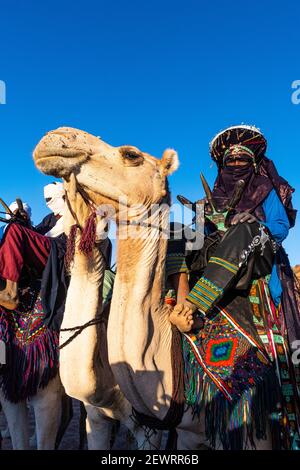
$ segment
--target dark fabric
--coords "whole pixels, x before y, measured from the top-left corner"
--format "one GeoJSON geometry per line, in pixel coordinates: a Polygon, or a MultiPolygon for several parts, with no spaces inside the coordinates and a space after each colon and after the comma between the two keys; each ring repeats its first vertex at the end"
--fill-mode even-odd
{"type": "Polygon", "coordinates": [[[232,196],[236,182],[241,179],[245,180],[246,186],[243,194],[235,209],[232,213],[231,217],[240,212],[247,211],[254,214],[260,220],[264,221],[264,214],[261,207],[262,203],[273,188],[274,188],[285,208],[288,216],[291,227],[295,225],[296,212],[292,206],[291,198],[294,190],[288,183],[288,182],[279,175],[273,162],[266,157],[263,157],[260,163],[256,173],[253,165],[248,165],[239,168],[235,167],[231,167],[219,168],[218,174],[213,191],[213,197],[216,202],[218,209],[222,210],[229,202],[232,196]]]}
{"type": "MultiPolygon", "coordinates": [[[[51,238],[51,252],[46,266],[43,273],[41,291],[42,303],[45,314],[45,324],[56,331],[59,331],[62,323],[68,286],[69,286],[70,278],[67,274],[65,267],[64,258],[66,250],[66,235],[62,235],[56,238],[51,238]]],[[[106,269],[110,266],[112,244],[110,240],[106,239],[101,246],[101,251],[106,262],[106,269]]]]}
{"type": "MultiPolygon", "coordinates": [[[[256,222],[252,223],[241,223],[230,227],[222,238],[218,241],[213,253],[213,257],[208,258],[208,263],[204,270],[203,275],[193,288],[188,297],[188,300],[199,306],[206,313],[229,291],[233,289],[245,290],[248,289],[254,279],[258,279],[271,273],[274,259],[274,247],[266,228],[256,222]],[[207,298],[206,288],[211,292],[211,288],[206,286],[217,286],[216,293],[209,293],[207,298]]],[[[201,262],[205,263],[205,257],[203,257],[201,262]]]]}
{"type": "Polygon", "coordinates": [[[110,239],[108,238],[106,238],[101,244],[99,248],[105,260],[106,264],[106,269],[108,269],[111,267],[112,249],[112,244],[110,239]]]}
{"type": "Polygon", "coordinates": [[[252,223],[239,223],[235,226],[231,226],[224,235],[215,251],[213,256],[228,261],[237,266],[242,265],[236,274],[235,274],[216,264],[209,262],[207,267],[204,272],[204,276],[212,281],[225,290],[234,281],[234,286],[241,290],[247,289],[253,280],[263,277],[271,273],[274,259],[274,249],[271,242],[271,238],[264,227],[256,221],[252,223]],[[262,237],[268,237],[264,247],[262,243],[262,237]],[[243,259],[243,252],[245,251],[246,260],[243,259]]]}
{"type": "Polygon", "coordinates": [[[44,235],[53,228],[56,224],[57,220],[54,214],[52,212],[45,217],[44,218],[35,228],[36,231],[41,234],[44,235]]]}
{"type": "MultiPolygon", "coordinates": [[[[45,325],[58,332],[62,323],[69,280],[64,268],[64,258],[66,247],[67,238],[65,234],[63,234],[55,238],[48,238],[51,242],[51,251],[44,270],[42,278],[41,291],[42,304],[43,306],[45,317],[45,325]]],[[[44,234],[48,233],[57,223],[57,219],[53,213],[49,213],[34,229],[38,232],[44,234]]]]}
{"type": "Polygon", "coordinates": [[[202,275],[208,263],[209,259],[214,253],[222,237],[220,232],[216,231],[205,237],[203,246],[200,250],[196,250],[190,251],[186,253],[186,260],[187,266],[189,270],[189,283],[191,289],[202,275]]]}
{"type": "Polygon", "coordinates": [[[282,305],[290,348],[293,350],[293,342],[300,339],[300,294],[296,285],[293,272],[287,255],[284,249],[281,246],[276,255],[276,264],[279,277],[281,281],[283,293],[282,294],[282,305]]]}
{"type": "MultiPolygon", "coordinates": [[[[186,259],[187,265],[191,273],[191,279],[196,281],[202,276],[205,270],[205,275],[207,278],[207,273],[206,269],[211,256],[219,257],[227,260],[237,265],[239,264],[241,251],[248,246],[254,238],[260,234],[259,229],[260,224],[255,223],[240,223],[235,226],[231,226],[223,236],[220,232],[215,232],[204,238],[204,244],[201,250],[191,252],[187,254],[186,259]]],[[[247,265],[241,268],[239,273],[237,287],[240,289],[246,289],[252,280],[266,275],[270,273],[272,269],[272,262],[274,255],[270,241],[266,245],[264,256],[259,256],[260,245],[257,246],[254,253],[249,257],[247,265]]],[[[214,270],[218,267],[213,264],[211,269],[214,270]]]]}
{"type": "MultiPolygon", "coordinates": [[[[293,342],[300,339],[300,295],[295,284],[293,272],[287,255],[284,249],[280,247],[275,256],[275,262],[283,290],[281,299],[285,325],[287,333],[290,350],[293,350],[293,342]]],[[[199,251],[188,253],[186,259],[190,274],[190,287],[191,289],[202,276],[211,256],[216,256],[216,251],[221,239],[220,232],[215,232],[206,237],[203,248],[199,251]]],[[[227,292],[222,301],[227,302],[231,299],[233,301],[236,295],[241,295],[241,289],[247,289],[247,284],[250,280],[251,269],[247,269],[242,277],[240,274],[240,280],[236,286],[239,290],[232,289],[227,292]]],[[[234,308],[231,313],[238,312],[242,309],[234,308]]],[[[244,224],[250,227],[252,224],[244,224]]],[[[235,238],[232,243],[235,245],[235,238]]]]}
{"type": "Polygon", "coordinates": [[[167,255],[174,254],[185,254],[185,249],[186,241],[184,233],[185,226],[182,224],[178,223],[170,222],[170,236],[168,241],[167,250],[167,255]]]}
{"type": "Polygon", "coordinates": [[[62,322],[69,279],[66,275],[64,264],[64,258],[66,247],[66,240],[64,235],[64,237],[51,238],[51,251],[45,268],[43,274],[41,288],[41,292],[42,304],[45,316],[45,324],[56,331],[59,331],[62,322]]]}

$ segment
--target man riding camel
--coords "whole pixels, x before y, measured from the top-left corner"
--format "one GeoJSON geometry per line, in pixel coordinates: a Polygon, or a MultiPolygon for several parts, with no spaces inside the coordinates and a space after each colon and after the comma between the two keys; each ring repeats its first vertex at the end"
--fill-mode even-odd
{"type": "MultiPolygon", "coordinates": [[[[19,303],[18,290],[20,280],[25,272],[30,273],[37,279],[42,279],[41,292],[47,322],[52,321],[54,313],[59,317],[57,329],[62,317],[67,286],[68,282],[64,268],[64,257],[66,249],[66,237],[64,233],[63,218],[65,207],[65,191],[62,183],[54,182],[44,187],[44,195],[47,206],[52,212],[44,218],[42,222],[34,228],[25,213],[20,214],[19,209],[14,207],[16,219],[12,219],[5,232],[0,248],[0,305],[10,310],[16,309],[19,303]],[[56,271],[54,277],[52,271],[56,271]],[[52,255],[50,260],[50,252],[52,255]]],[[[109,267],[111,255],[111,243],[108,238],[100,249],[109,267]]]]}
{"type": "Polygon", "coordinates": [[[219,133],[211,143],[211,156],[218,166],[218,174],[210,200],[206,200],[206,221],[211,231],[216,229],[223,212],[225,225],[219,225],[218,236],[222,234],[220,240],[201,277],[189,293],[184,304],[178,304],[172,313],[170,319],[181,331],[186,332],[192,329],[194,321],[194,314],[197,310],[205,317],[230,289],[244,290],[253,279],[272,274],[269,285],[275,305],[279,304],[282,291],[277,272],[275,261],[275,255],[295,221],[296,211],[292,209],[291,198],[293,190],[283,178],[279,177],[272,161],[265,157],[266,141],[258,129],[248,126],[236,126],[219,133]],[[229,213],[228,206],[240,181],[243,181],[243,192],[236,206],[229,213]]]}
{"type": "Polygon", "coordinates": [[[267,142],[260,130],[252,126],[241,125],[228,128],[218,134],[212,141],[210,147],[211,156],[218,166],[218,174],[212,193],[202,175],[202,180],[206,195],[204,206],[205,225],[204,230],[204,244],[201,250],[188,254],[186,258],[190,280],[190,289],[182,303],[178,302],[168,318],[183,333],[182,338],[188,388],[187,402],[198,415],[205,408],[206,433],[214,447],[220,439],[224,448],[237,449],[254,446],[254,437],[268,439],[272,448],[298,449],[299,445],[300,413],[299,388],[300,377],[299,368],[291,359],[296,340],[300,338],[300,298],[289,262],[281,243],[295,223],[296,213],[291,202],[293,190],[287,182],[279,176],[273,162],[265,156],[267,142]]]}
{"type": "Polygon", "coordinates": [[[36,278],[41,279],[51,250],[51,238],[59,237],[63,235],[63,214],[65,202],[64,197],[65,192],[62,183],[55,182],[48,185],[44,188],[44,192],[46,203],[53,212],[44,218],[42,222],[34,229],[31,224],[30,216],[26,216],[26,205],[24,208],[25,212],[21,214],[17,204],[13,202],[12,211],[17,218],[17,224],[13,218],[4,233],[4,235],[0,249],[0,277],[2,281],[2,289],[0,292],[0,305],[10,310],[16,309],[19,303],[18,292],[18,284],[22,275],[27,270],[34,274],[36,278]]]}

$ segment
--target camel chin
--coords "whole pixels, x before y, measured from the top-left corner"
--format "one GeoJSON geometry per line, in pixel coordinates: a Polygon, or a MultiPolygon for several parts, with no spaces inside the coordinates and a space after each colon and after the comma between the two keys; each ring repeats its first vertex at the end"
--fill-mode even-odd
{"type": "Polygon", "coordinates": [[[45,157],[41,157],[35,160],[36,167],[43,173],[47,175],[53,176],[59,178],[63,178],[67,179],[71,173],[76,173],[80,167],[87,159],[86,155],[81,155],[74,157],[55,156],[45,157]]]}

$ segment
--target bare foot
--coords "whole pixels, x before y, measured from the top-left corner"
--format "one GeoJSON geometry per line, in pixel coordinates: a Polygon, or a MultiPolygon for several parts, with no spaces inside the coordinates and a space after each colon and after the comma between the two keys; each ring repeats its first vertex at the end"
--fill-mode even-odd
{"type": "Polygon", "coordinates": [[[5,288],[2,290],[0,290],[0,305],[4,307],[9,310],[15,310],[17,307],[19,302],[18,295],[18,284],[15,282],[7,280],[5,288]]]}
{"type": "Polygon", "coordinates": [[[19,301],[18,303],[18,299],[10,299],[7,295],[7,297],[0,293],[0,305],[9,310],[14,310],[17,308],[19,301]]]}
{"type": "Polygon", "coordinates": [[[170,322],[176,326],[180,332],[185,333],[190,331],[193,327],[194,322],[193,317],[193,313],[192,309],[188,306],[184,304],[177,304],[174,308],[170,314],[169,318],[170,322]]]}

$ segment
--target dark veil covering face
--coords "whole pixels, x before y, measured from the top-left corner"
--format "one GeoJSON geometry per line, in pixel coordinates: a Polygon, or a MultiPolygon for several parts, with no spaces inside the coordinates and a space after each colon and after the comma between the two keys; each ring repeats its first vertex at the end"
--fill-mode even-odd
{"type": "Polygon", "coordinates": [[[225,208],[232,196],[236,183],[242,178],[245,182],[245,189],[241,198],[236,208],[236,212],[241,212],[245,211],[255,214],[259,220],[264,220],[264,215],[261,205],[273,188],[275,190],[286,210],[291,227],[295,226],[296,212],[293,208],[291,200],[294,189],[290,186],[286,180],[279,175],[273,162],[265,156],[267,145],[266,140],[259,130],[252,126],[246,126],[242,125],[232,127],[227,129],[216,136],[211,143],[210,149],[212,158],[216,161],[218,168],[218,174],[213,191],[213,196],[219,209],[225,208]],[[235,166],[224,166],[224,155],[231,149],[242,152],[245,151],[252,157],[252,162],[250,161],[247,165],[239,167],[235,166]]]}
{"type": "MultiPolygon", "coordinates": [[[[210,145],[211,157],[216,161],[218,168],[218,174],[212,194],[219,209],[223,209],[228,203],[232,196],[237,181],[243,179],[246,183],[244,192],[235,209],[235,213],[245,211],[253,213],[260,220],[264,220],[265,215],[261,205],[271,190],[275,190],[285,208],[291,227],[295,225],[297,211],[292,207],[292,195],[294,190],[285,179],[279,175],[273,161],[265,156],[267,142],[260,130],[253,126],[241,125],[228,128],[216,135],[210,145]],[[248,156],[252,157],[252,162],[244,166],[239,167],[235,166],[231,167],[224,166],[224,160],[227,152],[246,152],[248,156]]],[[[294,275],[284,248],[281,246],[277,252],[275,261],[279,277],[283,288],[282,303],[289,343],[292,349],[293,342],[300,339],[300,296],[295,282],[294,275]]]]}

